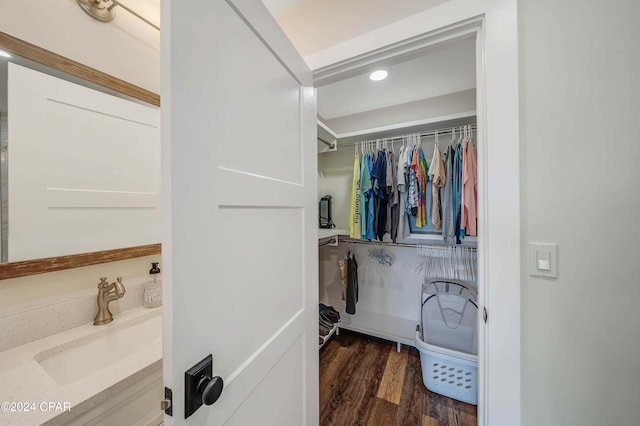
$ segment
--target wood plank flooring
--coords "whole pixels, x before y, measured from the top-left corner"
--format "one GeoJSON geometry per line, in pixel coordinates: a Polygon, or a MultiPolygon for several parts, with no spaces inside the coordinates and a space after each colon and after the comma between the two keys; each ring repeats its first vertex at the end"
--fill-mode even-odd
{"type": "Polygon", "coordinates": [[[395,343],[340,329],[340,335],[333,338],[320,352],[320,426],[476,426],[477,407],[430,392],[423,386],[419,354],[415,348],[404,346],[401,353],[397,352],[395,343]]]}

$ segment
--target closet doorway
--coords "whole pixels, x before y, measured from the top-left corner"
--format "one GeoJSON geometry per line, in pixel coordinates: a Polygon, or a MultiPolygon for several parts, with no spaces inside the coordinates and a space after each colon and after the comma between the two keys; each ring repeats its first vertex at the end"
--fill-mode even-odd
{"type": "MultiPolygon", "coordinates": [[[[339,235],[349,234],[354,151],[364,148],[360,141],[394,140],[384,147],[395,151],[403,144],[402,135],[419,134],[426,157],[430,160],[435,144],[446,147],[456,136],[451,132],[471,131],[478,150],[478,238],[465,238],[462,245],[476,249],[479,271],[475,284],[478,292],[478,308],[476,336],[478,340],[478,424],[486,424],[484,413],[487,394],[488,336],[485,322],[490,310],[488,306],[488,229],[489,217],[485,215],[488,204],[488,147],[491,143],[487,136],[483,20],[480,18],[443,30],[371,52],[316,71],[314,75],[318,94],[318,143],[319,197],[331,194],[333,219],[339,235]],[[379,68],[388,72],[387,80],[371,81],[368,75],[379,68]]],[[[384,247],[401,266],[391,273],[383,267],[369,267],[371,249],[381,248],[337,237],[338,248],[320,249],[320,302],[340,306],[340,296],[337,290],[337,259],[352,250],[359,254],[360,265],[366,263],[370,272],[360,286],[360,314],[348,316],[345,328],[396,342],[411,345],[415,342],[410,331],[420,320],[420,304],[422,277],[415,274],[417,262],[416,244],[443,244],[442,234],[435,229],[412,229],[409,236],[397,238],[398,245],[384,247]]]]}

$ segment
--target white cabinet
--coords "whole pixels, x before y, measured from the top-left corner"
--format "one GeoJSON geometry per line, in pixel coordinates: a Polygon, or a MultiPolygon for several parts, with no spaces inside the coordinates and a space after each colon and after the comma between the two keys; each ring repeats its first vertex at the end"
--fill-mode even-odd
{"type": "MultiPolygon", "coordinates": [[[[162,424],[164,412],[160,409],[160,401],[164,398],[163,386],[162,369],[158,368],[142,380],[133,383],[123,391],[99,403],[94,407],[65,424],[75,426],[99,425],[104,426],[120,426],[124,425],[141,426],[156,426],[162,424]]],[[[55,419],[48,424],[58,424],[55,419]]]]}

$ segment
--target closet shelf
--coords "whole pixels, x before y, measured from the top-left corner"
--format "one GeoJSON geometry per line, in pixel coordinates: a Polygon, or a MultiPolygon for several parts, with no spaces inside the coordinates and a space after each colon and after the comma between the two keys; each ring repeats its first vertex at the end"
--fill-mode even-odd
{"type": "Polygon", "coordinates": [[[322,335],[319,336],[322,341],[319,345],[319,349],[321,349],[327,342],[330,338],[330,337],[334,335],[339,335],[339,325],[337,322],[326,336],[322,336],[322,335]]]}
{"type": "Polygon", "coordinates": [[[319,240],[322,240],[326,238],[329,238],[337,236],[349,236],[349,230],[341,229],[336,229],[330,228],[332,229],[318,229],[318,236],[319,240]]]}
{"type": "Polygon", "coordinates": [[[341,314],[342,320],[339,326],[343,329],[354,331],[396,342],[400,344],[415,346],[415,328],[419,321],[402,318],[369,311],[358,307],[355,315],[341,314]]]}
{"type": "Polygon", "coordinates": [[[349,230],[339,229],[318,229],[318,242],[319,246],[329,245],[334,246],[338,246],[338,241],[340,237],[349,237],[349,230]]]}
{"type": "MultiPolygon", "coordinates": [[[[444,241],[440,235],[421,235],[418,237],[412,237],[406,238],[401,241],[412,241],[410,242],[404,242],[394,243],[388,240],[381,241],[375,240],[367,240],[350,238],[348,230],[336,229],[318,229],[318,240],[319,246],[329,245],[336,246],[340,243],[351,244],[363,244],[396,247],[404,247],[415,248],[419,246],[445,246],[444,241]]],[[[477,237],[465,237],[464,241],[460,244],[455,247],[464,247],[475,248],[477,245],[477,237]]]]}

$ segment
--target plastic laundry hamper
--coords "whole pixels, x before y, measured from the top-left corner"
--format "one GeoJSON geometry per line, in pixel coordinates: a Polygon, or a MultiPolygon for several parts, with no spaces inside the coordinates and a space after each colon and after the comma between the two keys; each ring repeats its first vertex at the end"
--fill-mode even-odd
{"type": "Polygon", "coordinates": [[[477,314],[477,292],[467,283],[460,281],[438,279],[423,284],[421,321],[416,330],[416,346],[420,353],[423,381],[424,385],[433,392],[470,404],[477,405],[477,336],[476,328],[477,314]]]}

